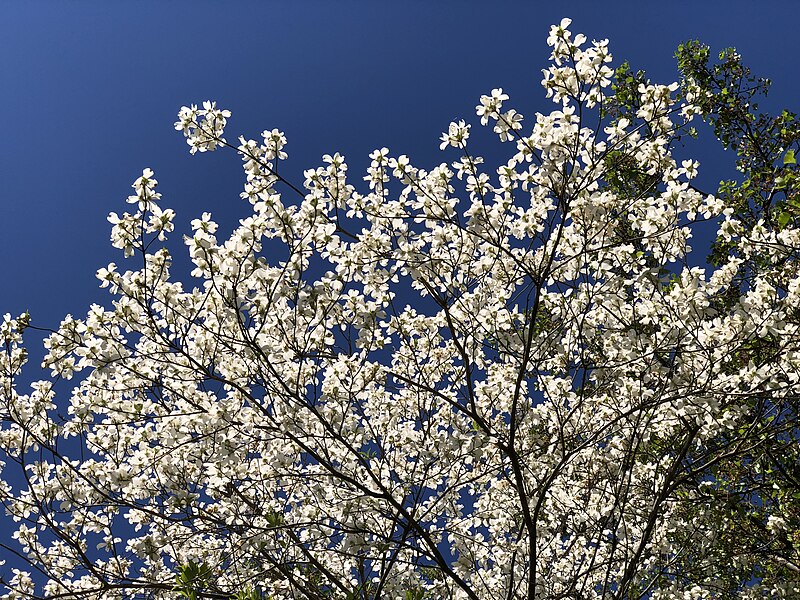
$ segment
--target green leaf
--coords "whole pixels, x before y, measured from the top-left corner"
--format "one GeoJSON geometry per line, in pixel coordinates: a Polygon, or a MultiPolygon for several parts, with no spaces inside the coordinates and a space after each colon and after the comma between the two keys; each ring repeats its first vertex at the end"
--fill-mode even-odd
{"type": "Polygon", "coordinates": [[[783,229],[787,225],[791,218],[790,214],[786,211],[781,211],[778,215],[778,220],[777,218],[778,224],[780,229],[783,229]]]}
{"type": "Polygon", "coordinates": [[[786,151],[786,153],[784,157],[783,164],[786,165],[792,165],[796,164],[795,151],[792,149],[786,151]]]}
{"type": "Polygon", "coordinates": [[[176,576],[176,583],[172,591],[177,593],[179,597],[189,600],[198,600],[198,592],[206,588],[210,582],[212,575],[212,569],[204,563],[190,563],[179,566],[179,572],[176,576]]]}

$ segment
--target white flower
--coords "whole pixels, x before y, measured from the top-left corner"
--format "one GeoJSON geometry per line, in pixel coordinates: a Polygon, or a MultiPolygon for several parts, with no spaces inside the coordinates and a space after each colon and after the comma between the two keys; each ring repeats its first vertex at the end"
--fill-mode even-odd
{"type": "Polygon", "coordinates": [[[783,532],[786,532],[788,527],[785,519],[779,516],[770,515],[767,520],[766,527],[771,534],[777,535],[783,532]]]}
{"type": "Polygon", "coordinates": [[[464,120],[450,123],[448,130],[448,132],[442,134],[440,140],[441,138],[440,150],[444,150],[448,146],[459,148],[466,144],[469,137],[469,132],[470,126],[466,124],[464,120]]]}
{"type": "Polygon", "coordinates": [[[191,149],[190,153],[212,151],[225,142],[222,136],[228,119],[231,115],[231,111],[216,109],[216,103],[204,100],[202,109],[198,109],[197,105],[182,106],[178,114],[178,120],[175,124],[175,129],[183,132],[191,149]]]}

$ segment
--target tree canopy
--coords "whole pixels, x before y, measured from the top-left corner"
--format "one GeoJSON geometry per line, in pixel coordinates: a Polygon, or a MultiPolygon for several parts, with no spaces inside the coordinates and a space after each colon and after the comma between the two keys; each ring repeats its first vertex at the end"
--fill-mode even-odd
{"type": "Polygon", "coordinates": [[[22,333],[36,324],[27,313],[0,323],[0,467],[22,473],[22,483],[0,482],[0,497],[16,528],[0,542],[9,559],[0,584],[6,598],[471,599],[614,599],[797,598],[800,593],[800,450],[797,421],[800,386],[800,183],[795,156],[800,150],[800,127],[793,113],[759,114],[756,100],[768,90],[729,48],[712,61],[708,47],[689,41],[676,52],[681,80],[662,86],[625,63],[613,69],[608,43],[572,33],[566,18],[549,30],[550,61],[541,84],[556,108],[524,119],[500,87],[481,97],[475,113],[500,144],[479,153],[466,120],[452,122],[440,138],[447,162],[425,169],[383,147],[373,152],[366,176],[351,179],[343,156],[327,155],[297,183],[281,169],[287,139],[279,129],[229,143],[224,136],[231,113],[210,101],[181,108],[176,125],[194,154],[227,149],[241,158],[246,179],[241,196],[252,211],[225,240],[208,212],[191,222],[192,234],[183,239],[193,265],[190,275],[172,277],[171,240],[176,214],[163,203],[150,168],[134,181],[128,212],[110,214],[111,242],[125,257],[96,273],[111,299],[79,319],[69,315],[46,337],[42,378],[23,391],[18,383],[27,358],[22,333]],[[681,156],[683,140],[700,134],[704,120],[724,146],[736,152],[741,181],[724,181],[716,191],[697,187],[698,161],[681,156]],[[710,226],[715,238],[705,249],[694,245],[710,226]],[[61,381],[75,379],[70,395],[56,398],[61,381]]]}

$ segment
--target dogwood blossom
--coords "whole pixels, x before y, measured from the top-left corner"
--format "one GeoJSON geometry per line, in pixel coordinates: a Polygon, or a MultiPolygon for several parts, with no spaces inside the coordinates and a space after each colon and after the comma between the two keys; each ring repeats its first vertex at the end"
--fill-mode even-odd
{"type": "MultiPolygon", "coordinates": [[[[109,215],[112,245],[122,251],[128,271],[111,263],[96,273],[112,297],[107,307],[92,305],[84,319],[67,316],[45,341],[44,369],[51,374],[25,392],[15,383],[26,360],[22,337],[30,317],[6,315],[0,325],[3,470],[16,463],[26,474],[22,489],[0,484],[0,497],[16,524],[13,541],[36,572],[14,569],[0,580],[7,599],[40,595],[90,598],[175,597],[175,573],[192,564],[212,597],[230,597],[245,589],[268,598],[494,599],[647,597],[676,600],[716,597],[714,561],[718,513],[707,511],[730,457],[776,431],[800,385],[800,279],[789,252],[800,240],[794,228],[743,230],[725,204],[690,187],[699,163],[673,158],[675,134],[697,114],[676,96],[677,84],[640,86],[636,111],[614,121],[578,110],[612,98],[609,43],[571,34],[566,18],[550,30],[551,63],[541,83],[560,109],[525,122],[500,87],[481,97],[476,116],[513,147],[497,168],[485,169],[464,121],[453,122],[439,140],[449,159],[428,170],[383,147],[371,153],[363,192],[351,184],[345,157],[325,154],[322,166],[304,171],[303,190],[276,173],[287,139],[278,129],[264,130],[261,142],[239,138],[249,212],[227,237],[205,211],[183,239],[193,266],[191,285],[172,278],[169,239],[176,213],[163,204],[150,168],[134,181],[133,212],[109,215]],[[690,264],[696,214],[718,219],[719,236],[738,250],[716,270],[690,264]],[[764,267],[734,302],[723,303],[741,267],[753,255],[764,267]],[[645,181],[635,194],[615,186],[612,159],[645,181]],[[697,572],[675,575],[674,565],[690,552],[697,572]],[[56,398],[55,382],[77,380],[69,398],[56,398]]],[[[206,102],[181,108],[175,128],[184,134],[192,154],[225,147],[224,130],[232,113],[206,102]]],[[[753,516],[771,536],[783,535],[797,518],[776,505],[769,516],[753,516]]],[[[758,583],[775,597],[792,598],[798,588],[766,577],[758,583]]]]}

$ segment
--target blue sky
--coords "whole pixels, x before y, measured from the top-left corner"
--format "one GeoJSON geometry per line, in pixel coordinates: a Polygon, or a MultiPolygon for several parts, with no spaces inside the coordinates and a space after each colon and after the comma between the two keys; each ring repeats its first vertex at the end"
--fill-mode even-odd
{"type": "MultiPolygon", "coordinates": [[[[800,2],[741,1],[647,2],[502,2],[474,1],[384,2],[378,1],[208,2],[19,1],[0,4],[0,70],[2,74],[0,154],[0,313],[30,310],[35,324],[54,327],[66,312],[83,315],[90,302],[107,299],[94,276],[96,269],[122,257],[109,244],[108,212],[125,210],[129,186],[145,166],[154,168],[165,207],[176,209],[178,234],[187,231],[190,220],[210,210],[227,231],[249,208],[238,196],[243,184],[239,160],[229,151],[191,157],[181,135],[171,128],[180,105],[212,99],[233,112],[227,135],[233,141],[240,133],[256,138],[264,128],[280,128],[288,135],[288,177],[301,182],[303,169],[319,165],[321,155],[338,151],[346,155],[355,179],[360,179],[372,149],[387,145],[394,155],[407,154],[422,168],[455,158],[438,152],[438,137],[451,120],[463,117],[475,124],[474,107],[480,95],[500,86],[512,96],[510,104],[526,115],[554,108],[538,85],[549,54],[545,42],[548,26],[570,15],[574,28],[591,38],[609,38],[616,65],[626,59],[663,83],[675,79],[674,50],[679,42],[696,37],[718,49],[735,45],[755,72],[775,81],[766,109],[800,109],[800,71],[796,41],[800,2]]],[[[699,146],[702,181],[715,182],[731,172],[732,161],[711,145],[699,146]]],[[[183,252],[179,235],[173,235],[175,252],[183,252]]]]}

